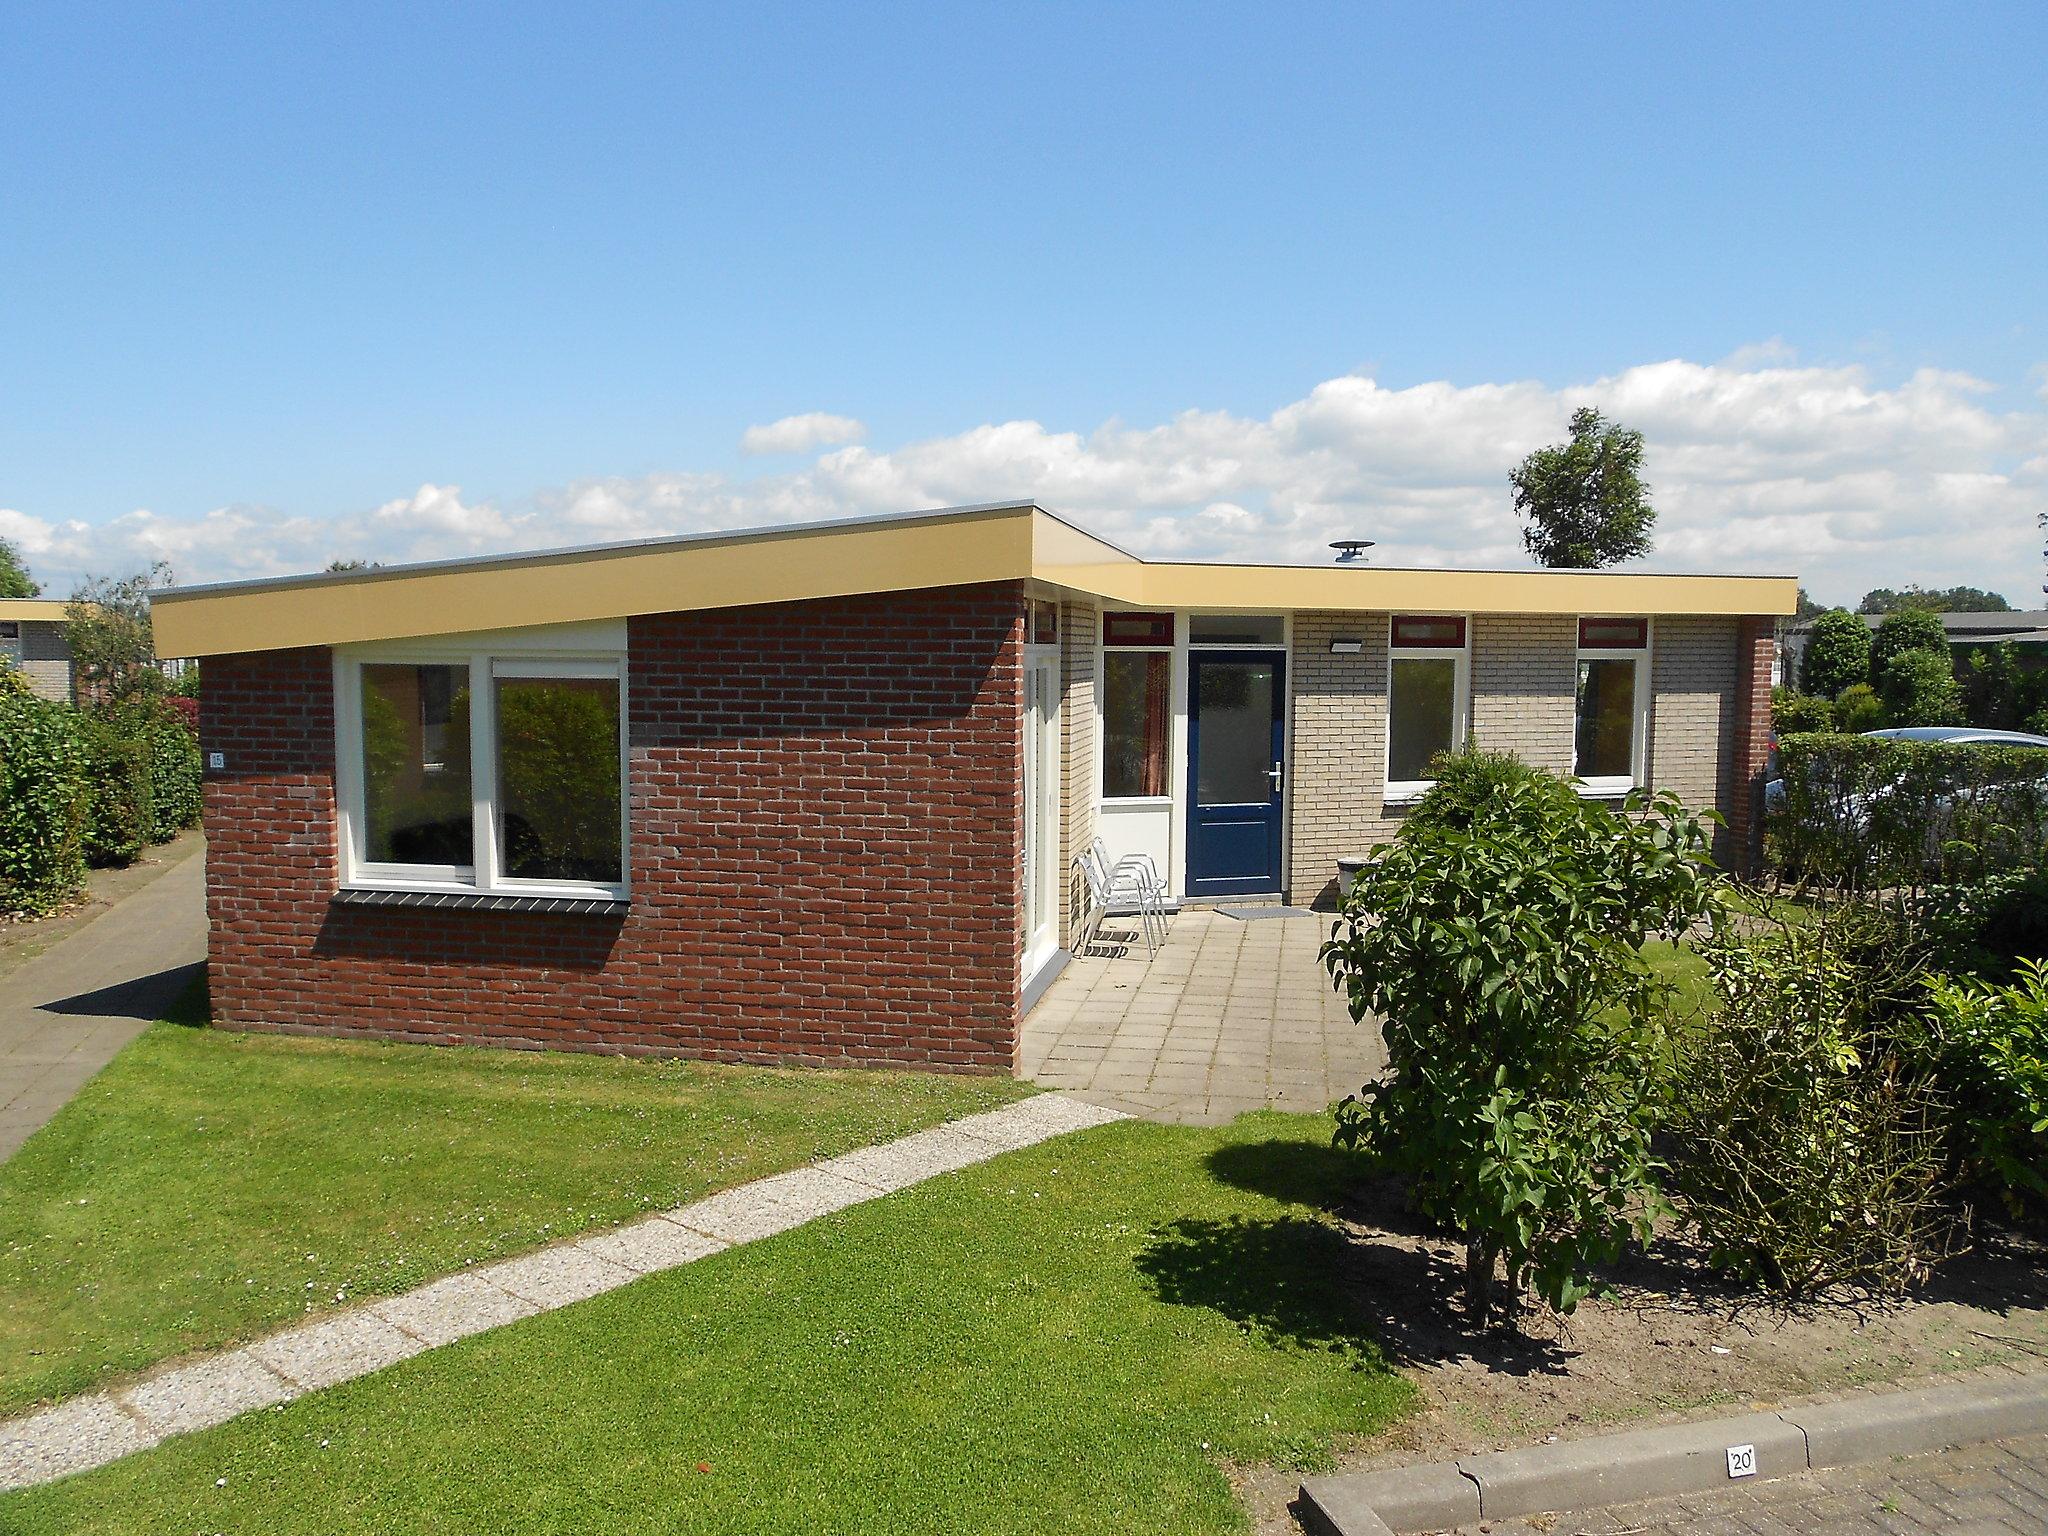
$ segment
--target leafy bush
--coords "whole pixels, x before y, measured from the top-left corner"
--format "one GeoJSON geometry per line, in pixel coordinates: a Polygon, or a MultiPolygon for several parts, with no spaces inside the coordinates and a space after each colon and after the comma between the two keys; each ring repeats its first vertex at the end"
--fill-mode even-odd
{"type": "Polygon", "coordinates": [[[80,727],[87,753],[87,774],[90,793],[86,837],[86,858],[91,864],[120,866],[132,863],[150,841],[153,827],[152,784],[149,742],[145,733],[133,728],[133,717],[127,712],[89,712],[80,715],[80,727]]]}
{"type": "Polygon", "coordinates": [[[1798,684],[1806,694],[1831,699],[1848,687],[1870,681],[1872,638],[1870,627],[1858,616],[1836,607],[1815,618],[1801,662],[1798,684]]]}
{"type": "Polygon", "coordinates": [[[1879,625],[1872,641],[1870,655],[1870,681],[1881,686],[1882,674],[1896,657],[1911,651],[1925,651],[1938,654],[1946,660],[1949,656],[1949,645],[1946,631],[1935,611],[1919,608],[1905,608],[1887,615],[1879,625]]]}
{"type": "Polygon", "coordinates": [[[1877,675],[1877,689],[1888,725],[1896,727],[1954,725],[1964,723],[1965,715],[1962,690],[1946,650],[1915,650],[1900,652],[1884,663],[1877,675]]]}
{"type": "Polygon", "coordinates": [[[166,704],[151,712],[141,727],[145,737],[151,776],[149,841],[161,843],[183,830],[198,825],[201,817],[202,783],[201,759],[196,735],[182,712],[166,704]]]}
{"type": "Polygon", "coordinates": [[[1930,1016],[1927,1030],[1929,1049],[1954,1102],[1959,1139],[1966,1145],[1971,1171],[2002,1180],[2009,1203],[2048,1197],[2048,960],[2022,960],[2015,983],[2003,986],[1979,980],[1935,977],[1929,981],[1930,1016]]]}
{"type": "Polygon", "coordinates": [[[1914,741],[1844,735],[1794,734],[1778,740],[1785,797],[1768,822],[1770,848],[1781,872],[1818,887],[1853,893],[1960,883],[2002,868],[2032,868],[2048,859],[2048,750],[1914,741]]]}
{"type": "Polygon", "coordinates": [[[1525,1287],[1566,1313],[1589,1291],[1591,1266],[1614,1256],[1631,1234],[1644,1239],[1661,1205],[1649,1143],[1656,1081],[1650,1043],[1668,991],[1639,952],[1645,938],[1686,928],[1714,899],[1706,820],[1667,795],[1630,794],[1620,810],[1582,799],[1568,782],[1500,756],[1468,751],[1439,761],[1437,782],[1393,842],[1374,849],[1352,885],[1322,959],[1360,1022],[1380,1014],[1391,1070],[1339,1106],[1338,1144],[1362,1147],[1408,1178],[1419,1209],[1454,1228],[1466,1242],[1468,1305],[1480,1325],[1493,1317],[1497,1267],[1504,1263],[1511,1298],[1525,1287]]]}
{"type": "Polygon", "coordinates": [[[1932,968],[1943,973],[1968,975],[1995,982],[2012,981],[2024,959],[2048,957],[2048,867],[1996,870],[1975,880],[1931,889],[1917,908],[1932,968]]]}
{"type": "Polygon", "coordinates": [[[1836,715],[1834,706],[1830,699],[1800,693],[1788,688],[1772,689],[1772,723],[1774,731],[1781,734],[1808,732],[1832,732],[1836,727],[1836,715]]]}
{"type": "Polygon", "coordinates": [[[1897,994],[1913,963],[1889,964],[1888,927],[1873,914],[1850,909],[1743,933],[1726,924],[1703,949],[1720,1005],[1707,1013],[1677,1072],[1671,1143],[1673,1186],[1686,1221],[1699,1232],[1717,1266],[1783,1296],[1800,1298],[1846,1284],[1897,1293],[1922,1279],[1951,1247],[1955,1224],[1947,1206],[1946,1107],[1930,1073],[1916,1069],[1898,1045],[1897,994]]]}
{"type": "Polygon", "coordinates": [[[88,756],[73,709],[34,697],[17,673],[0,676],[0,910],[23,914],[43,913],[79,889],[85,872],[84,841],[90,798],[87,776],[88,756]]]}
{"type": "Polygon", "coordinates": [[[1841,691],[1835,699],[1836,729],[1845,733],[1859,734],[1880,728],[1884,717],[1883,704],[1875,689],[1869,683],[1857,683],[1841,691]]]}

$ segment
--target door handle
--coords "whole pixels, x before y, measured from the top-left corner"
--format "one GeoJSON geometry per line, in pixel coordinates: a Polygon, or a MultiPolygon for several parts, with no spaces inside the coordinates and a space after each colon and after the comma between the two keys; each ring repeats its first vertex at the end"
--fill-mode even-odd
{"type": "Polygon", "coordinates": [[[1281,790],[1283,775],[1283,766],[1281,762],[1276,760],[1266,775],[1270,780],[1273,794],[1277,796],[1281,790]]]}

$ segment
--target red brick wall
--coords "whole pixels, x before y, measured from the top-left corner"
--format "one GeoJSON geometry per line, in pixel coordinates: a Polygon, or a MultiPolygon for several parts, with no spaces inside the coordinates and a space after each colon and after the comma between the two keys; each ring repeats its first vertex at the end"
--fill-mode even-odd
{"type": "Polygon", "coordinates": [[[1746,617],[1741,621],[1738,642],[1737,674],[1728,815],[1732,866],[1738,873],[1755,874],[1760,850],[1761,779],[1767,761],[1771,731],[1771,675],[1775,641],[1775,621],[1767,617],[1746,617]]]}
{"type": "Polygon", "coordinates": [[[319,649],[210,658],[203,669],[202,746],[228,755],[205,791],[215,1016],[237,1026],[435,1041],[687,1055],[762,1062],[893,1063],[966,1071],[1010,1070],[1021,966],[1020,587],[990,585],[633,619],[629,647],[631,909],[621,918],[337,906],[330,653],[319,649]]]}

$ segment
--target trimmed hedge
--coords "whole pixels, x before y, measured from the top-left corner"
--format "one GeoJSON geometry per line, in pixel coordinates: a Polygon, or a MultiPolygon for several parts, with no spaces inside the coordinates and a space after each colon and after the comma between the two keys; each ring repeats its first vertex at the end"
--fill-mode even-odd
{"type": "Polygon", "coordinates": [[[1785,797],[1767,821],[1768,846],[1782,874],[1803,882],[1852,893],[1972,881],[1996,870],[2034,868],[2048,861],[2048,750],[1807,733],[1778,739],[1785,797]]]}
{"type": "Polygon", "coordinates": [[[50,910],[79,889],[85,875],[85,835],[91,799],[87,776],[89,756],[76,710],[9,688],[0,688],[0,911],[32,915],[50,910]]]}
{"type": "Polygon", "coordinates": [[[181,712],[160,702],[87,712],[0,685],[0,911],[31,915],[49,911],[79,890],[87,865],[130,864],[148,844],[165,841],[199,822],[201,771],[197,739],[181,712]]]}

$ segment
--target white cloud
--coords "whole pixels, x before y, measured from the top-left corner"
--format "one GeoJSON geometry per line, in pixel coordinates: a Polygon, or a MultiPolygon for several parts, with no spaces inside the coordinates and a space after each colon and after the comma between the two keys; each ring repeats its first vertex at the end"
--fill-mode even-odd
{"type": "Polygon", "coordinates": [[[855,418],[820,412],[812,412],[782,418],[769,424],[749,426],[743,433],[740,446],[743,453],[750,455],[788,455],[861,441],[867,436],[864,424],[855,418]]]}
{"type": "Polygon", "coordinates": [[[1572,409],[1589,403],[1646,432],[1646,470],[1660,514],[1655,567],[1796,572],[1825,599],[1852,599],[1873,585],[1972,583],[2001,590],[2021,606],[2037,603],[2041,574],[2035,514],[2048,504],[2048,410],[1994,407],[1981,380],[1929,369],[1887,386],[1856,367],[1800,367],[1775,343],[1718,363],[1655,362],[1581,385],[1425,383],[1395,390],[1362,375],[1330,379],[1264,418],[1193,409],[1149,426],[1112,421],[1089,432],[1053,430],[1033,420],[990,423],[899,447],[835,446],[790,471],[745,477],[695,472],[597,479],[541,490],[515,504],[465,500],[457,486],[431,484],[358,515],[326,520],[240,505],[185,519],[137,511],[103,524],[58,523],[0,510],[0,534],[15,540],[52,590],[65,590],[79,571],[125,570],[164,557],[189,581],[317,569],[338,555],[396,561],[1032,497],[1139,551],[1164,556],[1322,561],[1333,538],[1376,538],[1378,564],[1524,565],[1506,474],[1529,449],[1561,438],[1572,409]]]}

